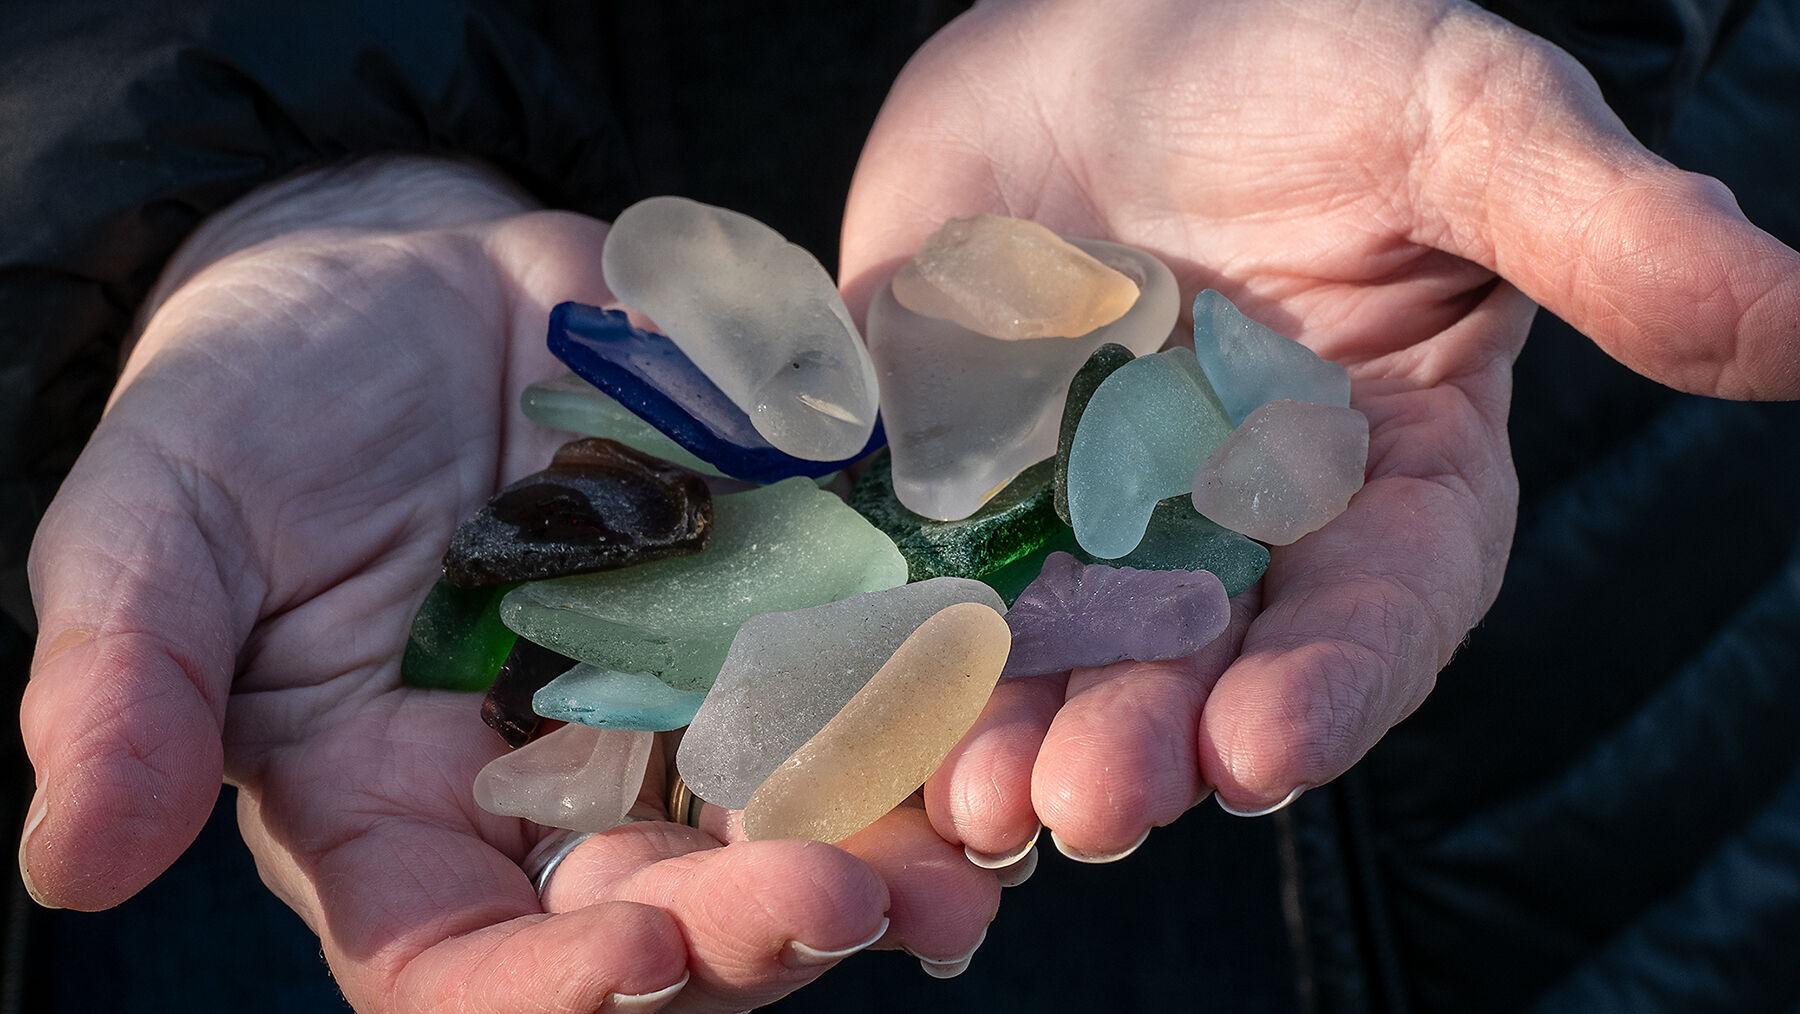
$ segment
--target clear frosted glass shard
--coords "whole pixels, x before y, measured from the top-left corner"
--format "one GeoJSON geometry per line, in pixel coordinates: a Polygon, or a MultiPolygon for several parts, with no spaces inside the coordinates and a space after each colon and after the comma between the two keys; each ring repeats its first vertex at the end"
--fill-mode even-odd
{"type": "Polygon", "coordinates": [[[1004,618],[987,604],[967,603],[950,606],[921,624],[847,705],[771,773],[752,795],[743,814],[745,835],[752,840],[791,838],[836,842],[867,827],[921,786],[973,724],[985,706],[1005,662],[1011,640],[1004,618]]]}
{"type": "Polygon", "coordinates": [[[975,333],[955,323],[914,314],[899,304],[888,284],[876,296],[869,315],[870,352],[876,364],[898,500],[913,512],[939,521],[967,518],[1029,466],[1055,456],[1063,404],[1072,378],[1099,346],[1113,341],[1140,355],[1155,351],[1167,340],[1180,313],[1175,279],[1161,262],[1147,253],[1103,241],[1073,240],[1074,244],[1133,280],[1139,286],[1139,299],[1123,317],[1082,337],[1004,341],[975,333]]]}
{"type": "Polygon", "coordinates": [[[1157,502],[1191,489],[1194,472],[1206,455],[1226,438],[1232,426],[1208,390],[1190,349],[1176,348],[1125,363],[1098,385],[1079,420],[1069,453],[1068,496],[1071,524],[1082,547],[1099,558],[1112,559],[1126,555],[1140,543],[1157,502]]]}
{"type": "Polygon", "coordinates": [[[522,585],[503,599],[500,612],[507,625],[532,641],[599,668],[652,674],[680,690],[702,690],[710,686],[740,625],[753,615],[803,608],[905,583],[906,563],[890,540],[834,495],[803,478],[791,478],[771,486],[714,498],[714,531],[706,549],[694,555],[655,561],[626,569],[522,585]]]}
{"type": "Polygon", "coordinates": [[[1050,674],[1126,660],[1153,661],[1191,656],[1219,636],[1229,624],[1230,606],[1225,588],[1216,575],[1202,570],[1140,570],[1080,562],[1068,553],[1051,553],[1037,579],[1018,598],[1005,617],[1012,634],[1012,647],[1003,676],[1010,677],[1050,674]]]}
{"type": "Polygon", "coordinates": [[[1351,497],[1363,484],[1369,446],[1369,432],[1366,417],[1353,409],[1277,400],[1257,409],[1199,466],[1194,479],[1193,505],[1200,513],[1228,529],[1273,545],[1287,545],[1320,528],[1345,510],[1351,497]]]}
{"type": "Polygon", "coordinates": [[[676,761],[683,778],[696,795],[717,805],[741,809],[770,772],[817,732],[860,691],[914,630],[939,611],[958,603],[978,603],[998,611],[1005,609],[995,591],[980,582],[946,576],[811,608],[754,617],[741,627],[718,677],[683,738],[676,761]]]}
{"type": "Polygon", "coordinates": [[[540,717],[606,729],[658,732],[678,729],[690,723],[704,696],[702,692],[677,690],[651,674],[602,669],[583,663],[573,667],[534,693],[531,709],[540,717]]]}
{"type": "Polygon", "coordinates": [[[894,276],[893,293],[900,305],[919,315],[951,321],[975,333],[1005,340],[1082,336],[1123,316],[1138,299],[1137,283],[1039,224],[1021,219],[986,214],[948,220],[894,276]]]}
{"type": "Polygon", "coordinates": [[[653,741],[652,733],[593,729],[582,725],[568,725],[489,762],[476,776],[473,795],[480,808],[497,815],[523,818],[545,826],[584,832],[601,832],[619,825],[639,794],[653,741]]]}
{"type": "Polygon", "coordinates": [[[1241,423],[1259,406],[1275,400],[1299,401],[1343,408],[1349,406],[1350,382],[1344,367],[1319,357],[1308,348],[1244,316],[1225,296],[1213,290],[1205,290],[1196,297],[1193,307],[1195,351],[1207,377],[1234,425],[1241,423]]]}
{"type": "Polygon", "coordinates": [[[856,454],[870,440],[879,398],[872,365],[834,282],[815,257],[749,216],[678,197],[654,197],[629,207],[615,219],[602,253],[602,273],[616,298],[654,321],[711,380],[746,413],[768,443],[796,457],[836,461],[856,454]]]}

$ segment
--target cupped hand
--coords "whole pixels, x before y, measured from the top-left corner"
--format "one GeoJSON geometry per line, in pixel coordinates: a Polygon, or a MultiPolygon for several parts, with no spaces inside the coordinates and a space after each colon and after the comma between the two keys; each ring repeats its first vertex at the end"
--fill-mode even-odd
{"type": "Polygon", "coordinates": [[[952,961],[976,945],[998,902],[995,876],[971,868],[915,808],[899,810],[842,849],[797,842],[733,842],[650,818],[584,842],[561,867],[542,903],[520,867],[545,831],[475,807],[472,778],[504,746],[481,722],[474,695],[403,689],[398,664],[413,612],[436,575],[451,530],[504,482],[542,467],[560,437],[527,423],[516,408],[522,387],[557,372],[542,340],[549,307],[561,299],[606,300],[598,268],[604,225],[578,216],[539,212],[480,170],[443,163],[399,159],[316,173],[251,196],[207,225],[170,267],[103,420],[45,517],[33,548],[30,573],[41,629],[21,721],[39,784],[19,858],[31,892],[44,903],[91,910],[121,902],[166,868],[198,834],[224,779],[239,787],[239,822],[264,880],[315,929],[344,994],[361,1010],[741,1010],[782,996],[871,940],[952,961]]]}
{"type": "Polygon", "coordinates": [[[1341,774],[1425,698],[1441,668],[1496,595],[1512,538],[1518,491],[1506,434],[1511,369],[1537,302],[1565,318],[1631,368],[1680,389],[1740,399],[1800,396],[1800,258],[1746,221],[1724,185],[1674,168],[1640,147],[1604,104],[1594,82],[1568,55],[1463,2],[1068,0],[979,4],[915,55],[888,98],[863,154],[845,216],[842,275],[856,307],[946,218],[984,211],[1036,219],[1065,234],[1116,239],[1155,252],[1173,266],[1186,294],[1217,287],[1254,317],[1350,368],[1354,403],[1372,426],[1366,485],[1337,520],[1291,546],[1276,548],[1261,586],[1238,599],[1238,621],[1223,641],[1197,658],[1004,683],[975,731],[926,789],[938,830],[979,859],[1012,855],[1045,823],[1066,852],[1089,859],[1115,858],[1213,790],[1230,810],[1262,812],[1341,774]]]}

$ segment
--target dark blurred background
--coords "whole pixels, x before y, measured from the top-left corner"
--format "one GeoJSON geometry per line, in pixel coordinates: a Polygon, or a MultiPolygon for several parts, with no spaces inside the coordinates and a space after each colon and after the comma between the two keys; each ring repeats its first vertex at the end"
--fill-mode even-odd
{"type": "MultiPolygon", "coordinates": [[[[1424,706],[1346,778],[1272,819],[1235,820],[1206,804],[1116,866],[1080,867],[1048,849],[1033,881],[1011,892],[969,973],[951,982],[930,981],[904,955],[861,955],[777,1009],[788,1011],[1220,1010],[1225,1011],[1800,1011],[1800,479],[1800,406],[1729,404],[1674,394],[1632,376],[1556,320],[1544,317],[1519,364],[1512,432],[1523,492],[1519,535],[1503,596],[1424,706]]],[[[717,6],[686,0],[613,14],[626,47],[602,41],[645,188],[738,208],[768,222],[835,264],[837,219],[864,132],[904,58],[954,9],[935,4],[717,6]]],[[[164,878],[121,908],[95,915],[39,911],[10,875],[0,1012],[323,1011],[342,1007],[310,933],[262,888],[235,830],[229,790],[199,842],[164,878]]],[[[1634,129],[1680,165],[1723,177],[1753,220],[1795,245],[1800,233],[1800,3],[1511,3],[1498,9],[1581,56],[1634,129]]],[[[31,649],[21,550],[54,480],[8,488],[0,654],[15,705],[31,649]]],[[[3,811],[17,828],[31,789],[17,734],[6,737],[3,811]]],[[[104,390],[110,363],[101,355],[87,365],[87,399],[104,390]]]]}

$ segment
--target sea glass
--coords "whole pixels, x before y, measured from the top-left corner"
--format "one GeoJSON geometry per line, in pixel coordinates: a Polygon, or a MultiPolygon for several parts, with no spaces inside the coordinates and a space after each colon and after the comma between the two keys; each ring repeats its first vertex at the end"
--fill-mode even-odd
{"type": "Polygon", "coordinates": [[[1223,633],[1230,619],[1230,601],[1219,578],[1206,571],[1171,570],[1155,571],[1082,563],[1068,553],[1053,553],[1046,561],[1038,578],[1023,592],[1005,616],[1013,641],[1003,674],[1006,678],[1066,672],[1074,668],[1100,666],[1124,660],[1152,661],[1185,657],[1198,651],[1223,633]]]}
{"type": "Polygon", "coordinates": [[[951,605],[976,602],[996,611],[1004,607],[991,589],[978,582],[946,576],[806,609],[753,617],[740,629],[718,678],[682,740],[676,762],[685,781],[698,796],[723,807],[742,808],[765,778],[844,707],[892,657],[898,648],[922,623],[951,605]]]}
{"type": "Polygon", "coordinates": [[[1362,487],[1369,445],[1369,429],[1365,417],[1356,410],[1291,401],[1275,401],[1258,408],[1200,465],[1194,479],[1194,508],[1220,525],[1267,543],[1284,546],[1323,526],[1347,508],[1351,496],[1362,487]]]}
{"type": "Polygon", "coordinates": [[[581,832],[602,832],[623,823],[641,788],[654,738],[651,733],[596,729],[580,725],[566,725],[488,763],[478,772],[474,784],[474,799],[481,808],[496,815],[525,818],[541,825],[581,832]]]}
{"type": "MultiPolygon", "coordinates": [[[[1266,572],[1270,559],[1269,549],[1196,513],[1191,495],[1181,495],[1158,502],[1147,527],[1145,536],[1130,554],[1107,562],[1114,565],[1142,570],[1206,570],[1219,577],[1229,595],[1236,596],[1252,586],[1266,572]]],[[[1078,548],[1069,551],[1084,563],[1101,562],[1078,548]]]]}
{"type": "Polygon", "coordinates": [[[970,517],[955,521],[936,521],[918,516],[903,506],[895,496],[889,455],[876,455],[851,493],[848,504],[891,538],[908,563],[910,581],[946,576],[979,578],[1031,553],[1064,527],[1053,511],[1053,462],[1042,462],[1025,471],[970,517]]]}
{"type": "Polygon", "coordinates": [[[833,280],[816,258],[766,225],[740,213],[677,197],[653,197],[628,207],[614,219],[602,253],[602,270],[609,288],[621,302],[658,323],[688,357],[743,412],[766,441],[786,453],[809,460],[838,461],[857,454],[868,443],[876,419],[878,392],[870,359],[833,280]]]}
{"type": "Polygon", "coordinates": [[[1071,522],[1067,491],[1069,458],[1079,421],[1095,391],[1104,380],[1121,367],[1135,358],[1129,349],[1114,343],[1108,343],[1097,348],[1070,382],[1059,427],[1054,476],[1054,505],[1057,515],[1065,524],[1071,522]]]}
{"type": "Polygon", "coordinates": [[[657,732],[678,729],[690,723],[705,694],[675,689],[651,674],[602,669],[583,663],[572,668],[536,692],[532,709],[542,717],[600,728],[657,732]]]}
{"type": "Polygon", "coordinates": [[[897,303],[889,283],[876,294],[869,315],[869,343],[879,378],[884,420],[892,452],[896,496],[909,510],[937,521],[966,519],[1028,467],[1055,455],[1064,399],[1075,374],[1099,346],[1113,341],[1140,355],[1155,351],[1168,339],[1180,313],[1175,279],[1161,262],[1145,252],[1102,241],[1074,240],[1074,244],[1133,280],[1140,289],[1136,304],[1118,320],[1078,338],[1049,338],[1006,341],[977,334],[957,324],[916,314],[897,303]]]}
{"type": "Polygon", "coordinates": [[[767,487],[715,498],[715,531],[707,548],[699,554],[656,561],[627,569],[522,585],[502,601],[502,616],[512,629],[561,653],[604,669],[649,673],[682,690],[705,690],[716,676],[738,627],[751,616],[812,606],[905,583],[906,562],[889,539],[836,497],[797,477],[767,487]]]}
{"type": "Polygon", "coordinates": [[[752,483],[770,483],[795,475],[818,477],[834,473],[882,446],[887,439],[879,418],[863,447],[848,457],[826,461],[799,458],[771,445],[752,424],[752,420],[713,383],[667,336],[633,326],[624,312],[565,302],[552,309],[548,335],[548,350],[578,375],[719,472],[752,483]]]}
{"type": "Polygon", "coordinates": [[[442,579],[433,585],[414,617],[402,659],[402,683],[413,687],[467,691],[483,691],[492,683],[511,649],[517,636],[503,624],[498,608],[508,587],[461,589],[442,579]]]}
{"type": "Polygon", "coordinates": [[[1125,363],[1098,385],[1080,418],[1070,451],[1067,483],[1072,527],[1081,546],[1099,558],[1112,559],[1126,555],[1140,543],[1157,502],[1192,488],[1193,475],[1202,460],[1230,434],[1232,427],[1210,391],[1191,350],[1180,347],[1125,363]]]}
{"type": "Polygon", "coordinates": [[[614,440],[643,452],[708,476],[721,476],[721,472],[642,419],[637,414],[573,372],[552,379],[529,385],[521,396],[521,408],[527,418],[546,428],[614,440]]]}
{"type": "Polygon", "coordinates": [[[836,842],[870,825],[918,789],[968,731],[985,706],[1004,665],[1011,640],[1004,618],[988,605],[966,603],[949,606],[923,622],[843,709],[781,763],[753,793],[743,813],[744,832],[752,840],[791,838],[836,842]]]}
{"type": "Polygon", "coordinates": [[[711,495],[701,476],[605,438],[584,438],[561,448],[549,468],[508,485],[455,531],[443,562],[446,580],[467,587],[515,583],[611,569],[701,550],[708,538],[712,512],[711,495]]]}
{"type": "Polygon", "coordinates": [[[577,663],[572,660],[523,638],[518,638],[484,698],[481,711],[482,720],[514,748],[521,746],[530,740],[541,724],[541,719],[532,708],[532,698],[537,690],[577,663]]]}
{"type": "Polygon", "coordinates": [[[1347,408],[1350,395],[1350,381],[1344,367],[1316,355],[1309,348],[1246,317],[1224,296],[1211,289],[1199,293],[1193,305],[1194,345],[1199,362],[1234,426],[1243,422],[1261,405],[1279,399],[1347,408]]]}
{"type": "Polygon", "coordinates": [[[1022,219],[984,214],[946,221],[893,279],[893,295],[901,305],[916,314],[951,321],[975,333],[1004,340],[1081,336],[1119,319],[1135,304],[1139,292],[1134,281],[1038,224],[1022,219]]]}

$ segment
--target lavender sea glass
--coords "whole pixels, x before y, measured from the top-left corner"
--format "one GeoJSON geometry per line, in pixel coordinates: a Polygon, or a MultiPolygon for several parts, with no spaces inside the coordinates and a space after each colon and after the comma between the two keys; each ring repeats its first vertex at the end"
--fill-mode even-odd
{"type": "Polygon", "coordinates": [[[1055,673],[1130,659],[1148,661],[1185,657],[1198,651],[1220,635],[1229,623],[1230,603],[1219,577],[1207,571],[1167,570],[1154,571],[1081,563],[1068,553],[1051,553],[1036,581],[1029,585],[1005,615],[1014,640],[1002,675],[1007,678],[1055,673]]]}

